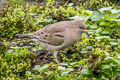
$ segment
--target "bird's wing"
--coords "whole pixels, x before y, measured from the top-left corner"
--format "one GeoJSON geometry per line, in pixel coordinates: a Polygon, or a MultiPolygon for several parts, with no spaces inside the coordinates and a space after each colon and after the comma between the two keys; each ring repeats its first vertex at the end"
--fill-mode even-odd
{"type": "Polygon", "coordinates": [[[57,46],[62,45],[60,44],[64,43],[64,36],[66,28],[66,24],[62,24],[56,23],[58,24],[52,24],[48,25],[37,31],[32,34],[36,36],[41,40],[41,41],[46,42],[52,45],[57,46]]]}

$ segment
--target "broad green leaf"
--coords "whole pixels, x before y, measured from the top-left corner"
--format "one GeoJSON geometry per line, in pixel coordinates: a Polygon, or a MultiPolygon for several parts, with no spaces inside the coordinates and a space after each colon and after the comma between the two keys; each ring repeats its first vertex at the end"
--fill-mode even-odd
{"type": "Polygon", "coordinates": [[[99,37],[94,37],[97,39],[104,39],[105,38],[110,39],[110,36],[101,36],[99,37]]]}
{"type": "Polygon", "coordinates": [[[100,25],[105,25],[107,23],[103,22],[100,22],[99,26],[100,25]]]}
{"type": "Polygon", "coordinates": [[[86,59],[83,59],[78,62],[80,64],[78,65],[85,63],[86,59]]]}
{"type": "Polygon", "coordinates": [[[92,24],[94,25],[90,25],[90,28],[93,29],[95,29],[99,26],[92,24]]]}
{"type": "Polygon", "coordinates": [[[69,73],[69,71],[65,71],[67,72],[63,72],[62,71],[61,76],[68,75],[69,73]]]}
{"type": "Polygon", "coordinates": [[[96,11],[91,15],[90,19],[93,21],[97,21],[101,19],[102,19],[103,15],[101,12],[97,11],[96,11]]]}
{"type": "Polygon", "coordinates": [[[82,16],[78,19],[82,20],[86,20],[85,21],[89,19],[91,17],[88,15],[84,15],[86,16],[82,16]]]}
{"type": "Polygon", "coordinates": [[[108,69],[112,67],[109,65],[102,65],[103,70],[104,69],[108,69]]]}
{"type": "Polygon", "coordinates": [[[120,54],[119,55],[118,53],[117,58],[120,59],[120,54]]]}
{"type": "Polygon", "coordinates": [[[85,10],[81,13],[88,15],[92,15],[93,11],[87,10],[85,10]]]}
{"type": "Polygon", "coordinates": [[[72,71],[73,71],[75,70],[71,68],[67,68],[66,71],[62,72],[61,75],[62,76],[67,75],[72,71]]]}
{"type": "Polygon", "coordinates": [[[99,11],[101,12],[105,11],[110,10],[113,8],[111,7],[103,7],[105,8],[100,8],[99,11]]]}
{"type": "Polygon", "coordinates": [[[13,49],[10,49],[6,52],[11,53],[15,52],[14,51],[13,49]]]}
{"type": "Polygon", "coordinates": [[[51,1],[53,0],[48,0],[49,3],[53,2],[51,1]]]}
{"type": "Polygon", "coordinates": [[[87,46],[87,49],[92,49],[94,47],[92,46],[87,46]]]}
{"type": "Polygon", "coordinates": [[[70,3],[67,5],[72,6],[73,6],[74,3],[70,3]]]}
{"type": "Polygon", "coordinates": [[[118,45],[118,43],[116,42],[110,42],[111,45],[118,45]]]}
{"type": "Polygon", "coordinates": [[[47,63],[46,65],[42,66],[39,71],[41,72],[42,71],[45,69],[47,69],[49,67],[47,63]]]}
{"type": "Polygon", "coordinates": [[[101,28],[97,28],[99,29],[95,30],[96,33],[102,32],[102,29],[101,28]]]}
{"type": "Polygon", "coordinates": [[[74,16],[72,17],[68,17],[68,19],[72,19],[75,20],[81,18],[78,16],[74,16]]]}
{"type": "Polygon", "coordinates": [[[116,59],[115,59],[112,57],[107,57],[103,60],[111,60],[117,63],[120,63],[120,61],[116,59]]]}
{"type": "Polygon", "coordinates": [[[120,14],[110,14],[109,18],[114,18],[115,19],[120,17],[120,14]]]}
{"type": "Polygon", "coordinates": [[[63,66],[68,66],[68,64],[66,63],[61,63],[58,65],[63,66]]]}
{"type": "Polygon", "coordinates": [[[81,75],[89,75],[90,73],[88,69],[82,69],[81,73],[83,74],[81,75]]]}
{"type": "Polygon", "coordinates": [[[58,68],[56,69],[61,70],[65,70],[66,68],[62,66],[58,66],[58,68]]]}
{"type": "Polygon", "coordinates": [[[105,34],[109,34],[109,32],[107,31],[103,31],[100,33],[105,34]]]}
{"type": "Polygon", "coordinates": [[[115,14],[120,13],[120,8],[119,10],[113,9],[110,10],[112,14],[115,14]]]}
{"type": "Polygon", "coordinates": [[[12,49],[16,49],[21,47],[15,46],[17,47],[9,47],[12,49]]]}
{"type": "Polygon", "coordinates": [[[80,53],[84,54],[88,52],[89,51],[80,51],[80,53]]]}
{"type": "Polygon", "coordinates": [[[120,19],[110,19],[113,21],[120,22],[120,19]]]}
{"type": "Polygon", "coordinates": [[[38,70],[39,72],[40,68],[40,65],[36,65],[32,70],[38,70]]]}
{"type": "Polygon", "coordinates": [[[29,76],[32,74],[30,71],[26,71],[26,74],[24,75],[29,76]]]}
{"type": "Polygon", "coordinates": [[[48,65],[47,64],[43,66],[37,65],[31,70],[36,70],[42,72],[40,71],[44,71],[43,70],[48,68],[48,65]]]}
{"type": "Polygon", "coordinates": [[[70,63],[70,65],[74,65],[78,63],[79,62],[74,62],[70,63]]]}
{"type": "Polygon", "coordinates": [[[24,48],[31,48],[33,46],[24,46],[24,48]]]}

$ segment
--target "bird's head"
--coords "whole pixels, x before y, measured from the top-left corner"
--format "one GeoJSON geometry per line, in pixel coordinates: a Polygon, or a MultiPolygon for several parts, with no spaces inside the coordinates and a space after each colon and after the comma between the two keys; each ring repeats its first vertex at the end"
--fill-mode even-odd
{"type": "Polygon", "coordinates": [[[87,33],[88,37],[89,35],[89,33],[88,33],[86,25],[83,21],[79,20],[75,20],[75,22],[77,26],[75,27],[77,27],[81,30],[80,31],[87,33]]]}

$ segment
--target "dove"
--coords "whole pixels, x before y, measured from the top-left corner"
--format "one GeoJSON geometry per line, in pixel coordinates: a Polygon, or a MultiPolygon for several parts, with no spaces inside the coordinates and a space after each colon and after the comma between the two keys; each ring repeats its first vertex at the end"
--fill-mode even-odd
{"type": "Polygon", "coordinates": [[[77,20],[74,20],[70,21],[61,21],[56,23],[50,24],[49,24],[35,32],[27,34],[16,34],[15,37],[24,38],[35,39],[39,41],[39,42],[42,46],[43,47],[49,52],[53,54],[54,57],[56,62],[59,63],[57,57],[57,53],[58,55],[59,51],[65,50],[64,49],[69,47],[73,45],[75,42],[80,41],[80,38],[83,32],[86,32],[88,34],[86,27],[86,25],[83,21],[77,20]]]}

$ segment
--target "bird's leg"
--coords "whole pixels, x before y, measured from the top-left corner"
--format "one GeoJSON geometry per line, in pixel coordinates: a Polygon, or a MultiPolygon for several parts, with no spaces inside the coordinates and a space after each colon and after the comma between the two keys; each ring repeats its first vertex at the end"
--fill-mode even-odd
{"type": "Polygon", "coordinates": [[[56,51],[53,53],[54,59],[55,57],[55,62],[58,63],[59,63],[57,57],[58,51],[56,51]]]}

